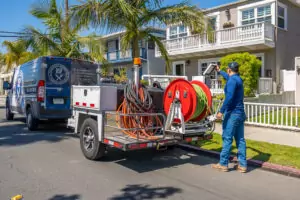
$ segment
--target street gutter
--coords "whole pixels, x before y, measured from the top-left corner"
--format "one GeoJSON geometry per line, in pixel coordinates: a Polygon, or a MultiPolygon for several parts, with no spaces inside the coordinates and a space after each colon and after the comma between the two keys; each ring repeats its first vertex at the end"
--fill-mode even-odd
{"type": "MultiPolygon", "coordinates": [[[[273,172],[287,176],[298,178],[300,178],[300,170],[290,167],[280,165],[267,162],[265,162],[257,160],[250,159],[247,161],[248,165],[268,171],[273,172]]],[[[207,156],[212,157],[219,159],[220,155],[220,153],[215,151],[207,150],[197,147],[190,145],[184,144],[180,144],[179,147],[185,150],[193,151],[199,153],[199,154],[203,154],[207,156]]],[[[237,159],[236,157],[231,155],[230,158],[231,161],[237,161],[237,159]]]]}

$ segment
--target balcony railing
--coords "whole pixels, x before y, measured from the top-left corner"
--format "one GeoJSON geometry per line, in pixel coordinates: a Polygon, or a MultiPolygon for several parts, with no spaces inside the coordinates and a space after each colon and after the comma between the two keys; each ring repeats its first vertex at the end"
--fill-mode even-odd
{"type": "MultiPolygon", "coordinates": [[[[174,39],[167,40],[163,41],[163,43],[169,54],[183,53],[191,51],[191,52],[198,51],[214,50],[216,48],[227,48],[227,46],[231,47],[235,45],[239,46],[247,45],[247,42],[267,41],[274,42],[274,26],[269,23],[259,23],[255,24],[220,30],[215,32],[195,35],[174,39]]],[[[156,49],[156,56],[160,56],[160,53],[157,47],[156,49]]]]}
{"type": "MultiPolygon", "coordinates": [[[[132,59],[132,49],[129,49],[124,52],[123,52],[120,50],[112,52],[110,52],[106,53],[105,58],[107,61],[112,62],[118,62],[131,61],[132,59]]],[[[145,48],[140,48],[140,57],[146,59],[147,59],[147,52],[145,48]]]]}

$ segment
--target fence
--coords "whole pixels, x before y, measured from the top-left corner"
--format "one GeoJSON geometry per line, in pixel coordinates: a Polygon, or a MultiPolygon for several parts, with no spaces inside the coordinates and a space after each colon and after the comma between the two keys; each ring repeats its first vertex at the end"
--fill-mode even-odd
{"type": "Polygon", "coordinates": [[[299,123],[300,111],[300,105],[296,105],[274,104],[251,103],[250,103],[246,102],[245,105],[245,110],[247,117],[246,124],[268,127],[283,129],[295,130],[300,131],[299,123]]]}
{"type": "Polygon", "coordinates": [[[273,84],[272,79],[273,78],[259,78],[259,82],[258,93],[261,94],[271,94],[273,89],[272,84],[273,84]]]}
{"type": "MultiPolygon", "coordinates": [[[[256,103],[245,102],[245,111],[247,119],[246,118],[245,124],[264,127],[282,129],[296,131],[300,131],[299,123],[300,117],[300,105],[278,104],[256,103]]],[[[213,100],[213,109],[216,110],[219,100],[213,100]]]]}

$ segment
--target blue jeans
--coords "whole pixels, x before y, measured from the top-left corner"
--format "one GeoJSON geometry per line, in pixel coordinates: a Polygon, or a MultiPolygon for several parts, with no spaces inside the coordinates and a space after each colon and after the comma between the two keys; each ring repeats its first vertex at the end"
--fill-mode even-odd
{"type": "Polygon", "coordinates": [[[233,137],[235,138],[236,144],[238,151],[237,156],[239,163],[240,167],[247,167],[246,154],[246,142],[244,138],[244,123],[246,118],[245,114],[234,114],[228,113],[224,115],[223,125],[222,123],[223,128],[223,132],[222,136],[223,144],[222,150],[220,156],[220,165],[228,167],[229,158],[231,150],[232,143],[233,141],[233,137]]]}

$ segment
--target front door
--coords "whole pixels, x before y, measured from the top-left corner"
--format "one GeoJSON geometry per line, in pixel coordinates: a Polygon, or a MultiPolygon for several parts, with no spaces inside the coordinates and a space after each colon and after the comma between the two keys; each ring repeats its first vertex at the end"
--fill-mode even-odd
{"type": "Polygon", "coordinates": [[[178,76],[185,76],[185,67],[184,63],[173,63],[173,75],[178,76]]]}

